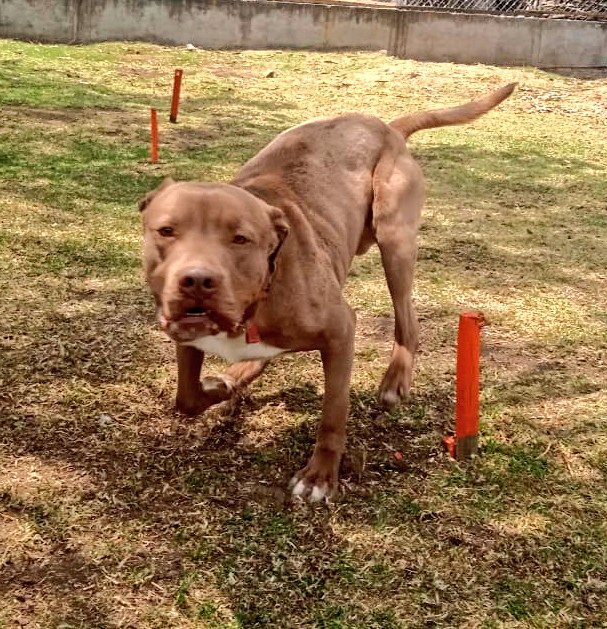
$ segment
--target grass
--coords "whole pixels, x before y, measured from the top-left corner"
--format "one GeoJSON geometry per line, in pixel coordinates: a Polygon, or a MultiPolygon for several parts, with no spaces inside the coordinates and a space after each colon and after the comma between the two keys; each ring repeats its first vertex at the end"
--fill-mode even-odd
{"type": "Polygon", "coordinates": [[[2,303],[0,381],[0,627],[316,627],[321,628],[480,627],[602,627],[607,616],[606,266],[607,131],[605,80],[586,81],[533,70],[419,63],[366,53],[188,52],[146,45],[44,46],[0,41],[0,287],[2,303]],[[358,109],[389,119],[416,109],[453,104],[515,79],[521,86],[512,99],[474,125],[419,133],[410,143],[428,178],[428,189],[415,296],[423,328],[413,399],[399,411],[384,413],[374,399],[390,348],[391,308],[376,251],[355,262],[346,292],[359,317],[348,453],[343,465],[344,493],[331,507],[292,505],[285,484],[310,452],[321,401],[321,366],[315,354],[278,359],[229,416],[216,411],[189,422],[171,409],[176,374],[170,346],[155,327],[139,264],[140,232],[136,200],[165,176],[224,180],[280,130],[316,116],[358,109]],[[465,466],[451,462],[438,445],[453,418],[454,343],[458,311],[468,307],[482,309],[491,324],[483,331],[482,456],[465,466]],[[172,68],[186,70],[179,125],[166,124],[172,68]],[[148,107],[161,108],[161,164],[148,164],[148,107]]]}

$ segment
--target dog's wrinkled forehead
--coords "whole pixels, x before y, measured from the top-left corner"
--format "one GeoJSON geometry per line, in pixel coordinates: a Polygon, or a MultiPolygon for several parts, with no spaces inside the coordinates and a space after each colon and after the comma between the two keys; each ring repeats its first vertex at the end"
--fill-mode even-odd
{"type": "Polygon", "coordinates": [[[208,227],[221,227],[234,228],[242,224],[252,228],[268,228],[270,221],[260,201],[245,191],[234,186],[223,184],[207,184],[184,182],[167,184],[163,183],[160,187],[146,196],[140,205],[143,212],[144,225],[156,230],[164,224],[178,224],[188,229],[204,229],[208,227]]]}

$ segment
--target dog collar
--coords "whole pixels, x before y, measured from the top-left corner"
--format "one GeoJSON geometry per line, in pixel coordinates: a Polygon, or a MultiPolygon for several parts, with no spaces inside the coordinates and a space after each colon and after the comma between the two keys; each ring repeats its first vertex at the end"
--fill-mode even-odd
{"type": "Polygon", "coordinates": [[[245,324],[245,338],[247,344],[253,344],[260,343],[261,341],[259,330],[257,326],[254,321],[248,320],[245,324]]]}

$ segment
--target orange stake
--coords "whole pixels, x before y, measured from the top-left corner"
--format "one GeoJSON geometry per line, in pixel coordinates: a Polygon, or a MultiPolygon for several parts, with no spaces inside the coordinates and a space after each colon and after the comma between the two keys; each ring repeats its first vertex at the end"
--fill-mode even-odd
{"type": "Polygon", "coordinates": [[[479,419],[479,378],[480,356],[480,330],[485,323],[483,314],[474,312],[465,312],[460,315],[457,344],[456,383],[456,423],[454,436],[444,436],[443,444],[451,456],[459,460],[465,459],[477,453],[478,449],[479,419]]]}
{"type": "Polygon", "coordinates": [[[172,95],[170,116],[169,119],[171,123],[176,123],[177,119],[179,104],[181,84],[183,73],[183,69],[176,69],[174,75],[173,91],[172,95]]]}
{"type": "Polygon", "coordinates": [[[480,330],[484,323],[483,315],[475,312],[465,312],[460,315],[457,348],[456,383],[456,418],[455,441],[455,455],[458,460],[468,458],[472,455],[477,453],[478,447],[479,421],[479,374],[480,352],[480,330]]]}
{"type": "Polygon", "coordinates": [[[158,160],[158,130],[157,111],[155,108],[151,108],[150,113],[151,111],[151,163],[155,164],[158,160]]]}

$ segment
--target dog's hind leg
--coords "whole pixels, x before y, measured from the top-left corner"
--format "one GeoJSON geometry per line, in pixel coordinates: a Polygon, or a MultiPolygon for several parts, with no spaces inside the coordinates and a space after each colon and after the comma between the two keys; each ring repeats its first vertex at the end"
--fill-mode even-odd
{"type": "Polygon", "coordinates": [[[424,195],[422,171],[397,140],[380,160],[374,172],[373,227],[375,238],[379,247],[388,287],[392,298],[395,317],[395,337],[390,363],[381,383],[379,391],[380,401],[387,406],[394,406],[407,397],[411,386],[414,357],[418,342],[418,321],[412,301],[412,291],[414,270],[417,254],[417,237],[424,195]]]}

